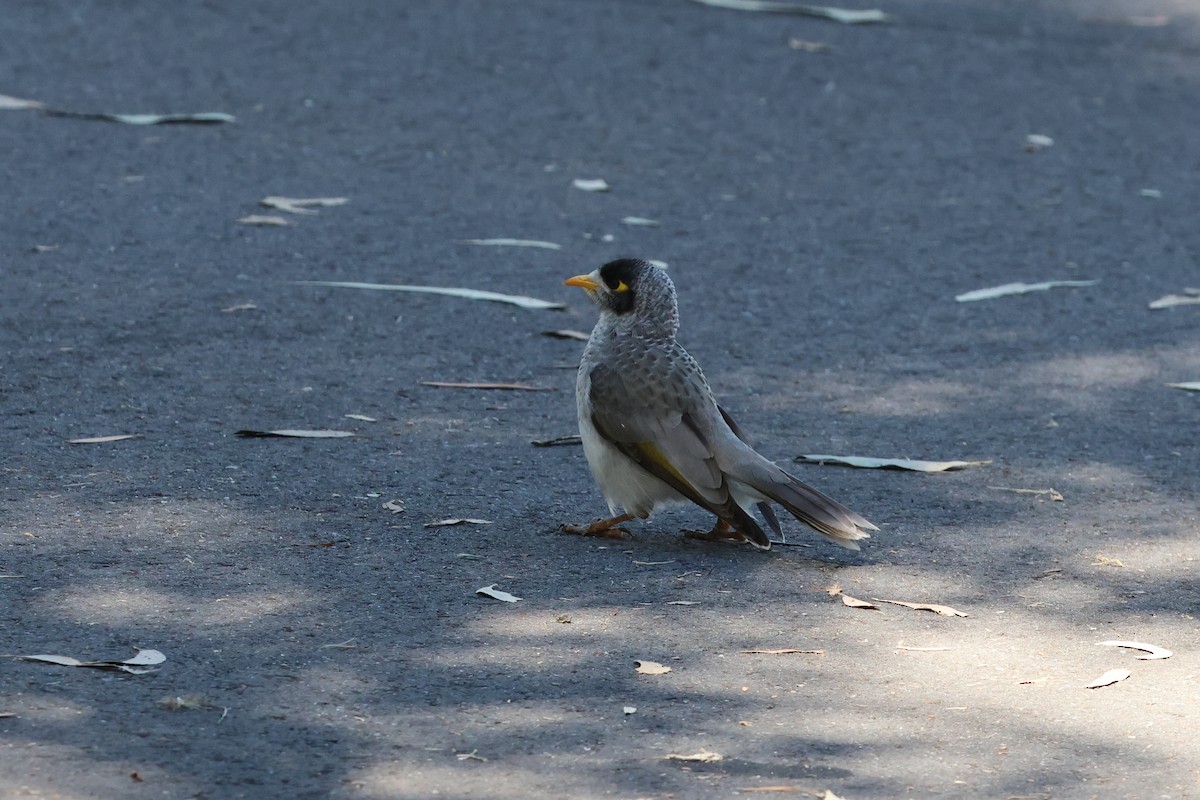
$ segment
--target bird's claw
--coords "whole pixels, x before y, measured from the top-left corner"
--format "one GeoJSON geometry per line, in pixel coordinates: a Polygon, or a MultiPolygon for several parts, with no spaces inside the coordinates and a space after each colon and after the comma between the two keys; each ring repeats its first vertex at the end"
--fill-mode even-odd
{"type": "Polygon", "coordinates": [[[605,525],[608,520],[600,520],[588,525],[580,525],[562,524],[559,528],[560,532],[566,534],[616,539],[632,538],[631,534],[625,529],[619,526],[605,525]]]}

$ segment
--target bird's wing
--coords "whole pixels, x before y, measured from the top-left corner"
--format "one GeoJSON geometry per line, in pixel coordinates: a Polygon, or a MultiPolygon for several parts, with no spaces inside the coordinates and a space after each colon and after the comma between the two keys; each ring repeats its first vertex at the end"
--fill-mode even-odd
{"type": "Polygon", "coordinates": [[[646,470],[684,496],[735,526],[760,546],[768,546],[768,539],[757,523],[733,499],[725,476],[716,461],[705,420],[715,412],[715,403],[696,363],[682,350],[622,364],[620,370],[609,363],[596,365],[590,374],[590,397],[593,423],[599,434],[646,470]]]}
{"type": "MultiPolygon", "coordinates": [[[[764,501],[757,504],[757,508],[771,530],[783,540],[784,536],[778,518],[769,502],[764,501]]],[[[731,416],[726,409],[718,404],[717,409],[725,422],[736,437],[749,447],[753,447],[749,440],[740,427],[731,416]]]]}

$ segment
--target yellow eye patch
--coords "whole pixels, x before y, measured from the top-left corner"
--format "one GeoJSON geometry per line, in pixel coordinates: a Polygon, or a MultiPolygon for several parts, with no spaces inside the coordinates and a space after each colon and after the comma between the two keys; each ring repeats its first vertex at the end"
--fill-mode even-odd
{"type": "Polygon", "coordinates": [[[624,281],[620,281],[614,290],[614,292],[620,293],[629,291],[629,287],[624,281]]]}

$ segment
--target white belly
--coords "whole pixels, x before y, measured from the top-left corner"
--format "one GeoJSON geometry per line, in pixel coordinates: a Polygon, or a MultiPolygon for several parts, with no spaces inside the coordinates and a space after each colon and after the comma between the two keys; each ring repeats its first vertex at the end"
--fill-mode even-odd
{"type": "Polygon", "coordinates": [[[642,468],[601,437],[592,422],[584,402],[590,390],[590,382],[581,371],[577,384],[577,401],[579,428],[585,455],[594,478],[607,502],[611,513],[615,515],[617,508],[643,518],[648,517],[655,508],[666,503],[687,502],[685,498],[668,485],[642,468]]]}

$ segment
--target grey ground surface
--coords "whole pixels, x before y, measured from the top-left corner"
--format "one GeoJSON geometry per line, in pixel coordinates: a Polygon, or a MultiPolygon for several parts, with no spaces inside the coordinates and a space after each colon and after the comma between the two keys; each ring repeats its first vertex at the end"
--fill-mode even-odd
{"type": "Polygon", "coordinates": [[[682,0],[181,3],[2,0],[0,12],[0,92],[82,112],[231,112],[234,125],[141,127],[0,110],[0,575],[0,652],[110,659],[153,647],[168,657],[155,673],[130,675],[4,659],[1,671],[0,798],[723,798],[727,797],[1024,798],[1200,798],[1200,594],[1197,589],[1200,396],[1165,384],[1200,380],[1200,307],[1149,311],[1152,299],[1200,285],[1200,2],[896,0],[893,26],[852,27],[806,18],[718,10],[682,0]],[[763,453],[784,463],[802,452],[991,461],[978,469],[934,475],[793,465],[795,472],[881,525],[861,554],[842,551],[788,524],[791,547],[762,552],[682,540],[678,531],[710,524],[698,509],[663,513],[619,543],[560,536],[555,529],[605,512],[578,447],[534,448],[530,441],[574,433],[573,370],[582,343],[542,336],[549,328],[591,329],[595,310],[561,280],[622,255],[666,260],[680,292],[684,342],[763,453]],[[557,313],[441,297],[293,285],[296,280],[345,280],[479,288],[567,302],[557,313]],[[265,195],[350,198],[280,229],[237,224],[265,195]],[[1095,278],[1096,285],[965,304],[954,295],[1000,283],[1095,278]],[[848,608],[825,591],[836,582],[851,596],[948,604],[970,615],[954,619],[883,603],[880,612],[848,608]],[[241,439],[238,429],[337,428],[360,434],[347,440],[241,439]],[[511,393],[429,388],[425,381],[523,381],[556,391],[511,393]],[[1174,658],[1149,662],[1096,642],[1132,639],[1171,648],[1174,658]],[[460,239],[548,239],[562,250],[470,247],[460,239]],[[1088,691],[1087,682],[1114,667],[1133,673],[1121,684],[1088,691]],[[474,595],[489,583],[524,598],[511,606],[474,595]],[[491,519],[489,526],[425,528],[447,516],[491,519]],[[69,438],[141,434],[141,439],[72,446],[69,438]],[[608,194],[572,189],[573,178],[605,178],[608,194]],[[171,711],[159,701],[196,695],[206,707],[171,711]],[[670,665],[667,675],[636,675],[635,659],[670,665]],[[754,649],[822,649],[825,654],[745,655],[754,649]],[[1063,501],[991,488],[1057,489],[1063,501]],[[664,759],[704,751],[723,756],[708,764],[664,759]],[[1053,136],[1053,147],[1026,152],[1029,133],[1053,136]],[[790,48],[791,38],[828,44],[828,53],[790,48]],[[660,228],[621,225],[628,215],[660,219],[660,228]]]}

